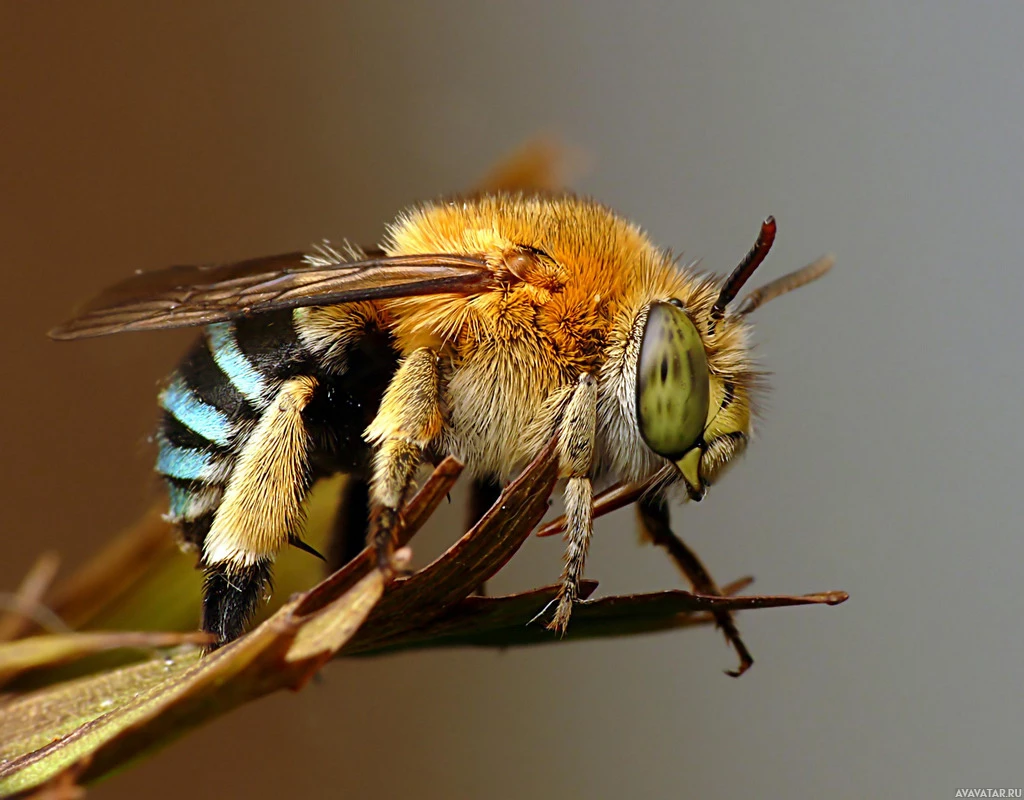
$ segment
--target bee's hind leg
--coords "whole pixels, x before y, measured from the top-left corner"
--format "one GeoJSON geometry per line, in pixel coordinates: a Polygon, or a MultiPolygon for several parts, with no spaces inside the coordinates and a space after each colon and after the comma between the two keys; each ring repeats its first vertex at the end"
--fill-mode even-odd
{"type": "Polygon", "coordinates": [[[247,623],[257,612],[271,584],[273,559],[262,559],[250,565],[237,567],[223,561],[205,568],[201,629],[217,637],[214,647],[233,641],[244,633],[247,623]]]}
{"type": "MultiPolygon", "coordinates": [[[[711,596],[721,596],[720,590],[696,554],[671,530],[667,503],[660,497],[645,496],[638,500],[636,505],[641,528],[645,536],[654,544],[664,548],[683,573],[696,593],[711,596]]],[[[738,669],[726,673],[734,677],[741,675],[753,664],[753,659],[740,636],[732,614],[726,610],[720,610],[713,613],[716,624],[736,651],[740,661],[738,669]]]]}
{"type": "Polygon", "coordinates": [[[376,447],[370,490],[372,508],[369,539],[376,551],[378,568],[388,576],[394,573],[393,558],[395,535],[401,523],[400,510],[409,491],[417,469],[423,461],[425,449],[442,430],[443,418],[441,402],[443,383],[438,354],[432,349],[425,347],[414,351],[402,361],[386,390],[377,415],[365,432],[365,438],[376,447]]]}
{"type": "Polygon", "coordinates": [[[585,374],[580,377],[565,408],[559,431],[560,474],[568,477],[564,491],[567,548],[556,609],[548,628],[564,634],[574,605],[579,596],[579,589],[593,527],[593,490],[589,474],[592,466],[596,432],[597,402],[597,381],[592,375],[585,374]]]}
{"type": "Polygon", "coordinates": [[[298,536],[304,517],[304,501],[311,482],[309,463],[309,440],[302,413],[313,396],[318,384],[312,377],[300,376],[285,382],[251,433],[238,457],[220,505],[203,543],[202,565],[206,575],[202,621],[202,629],[217,636],[217,646],[239,637],[269,591],[272,565],[277,552],[298,536]]]}

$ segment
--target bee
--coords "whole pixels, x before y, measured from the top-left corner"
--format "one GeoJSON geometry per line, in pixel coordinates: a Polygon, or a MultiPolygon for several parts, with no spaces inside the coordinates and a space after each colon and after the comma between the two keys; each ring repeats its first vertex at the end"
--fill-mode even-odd
{"type": "Polygon", "coordinates": [[[76,317],[50,334],[59,340],[192,326],[204,329],[160,394],[157,471],[166,481],[182,546],[197,552],[205,577],[201,627],[223,644],[241,635],[269,589],[275,555],[288,544],[312,551],[302,540],[305,499],[315,479],[340,470],[363,485],[370,516],[366,528],[380,568],[389,577],[400,511],[421,465],[453,454],[479,480],[505,484],[556,434],[566,516],[566,558],[549,628],[564,632],[577,599],[593,525],[594,485],[616,481],[647,485],[655,500],[676,495],[697,501],[747,446],[762,381],[751,354],[748,314],[765,301],[820,277],[832,263],[822,259],[733,304],[738,292],[769,251],[777,228],[770,217],[744,262],[725,280],[681,265],[637,226],[596,201],[560,192],[494,192],[416,205],[392,222],[379,249],[293,253],[214,267],[177,267],[133,277],[103,294],[76,317]]]}

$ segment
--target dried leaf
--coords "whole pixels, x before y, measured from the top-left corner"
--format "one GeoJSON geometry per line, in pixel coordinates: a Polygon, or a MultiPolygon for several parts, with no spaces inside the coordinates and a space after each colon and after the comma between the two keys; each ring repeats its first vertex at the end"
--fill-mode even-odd
{"type": "MultiPolygon", "coordinates": [[[[80,782],[95,780],[143,753],[164,745],[189,729],[246,702],[282,688],[300,689],[325,661],[337,655],[364,655],[413,648],[466,645],[503,647],[564,641],[532,620],[558,592],[556,585],[504,597],[474,597],[474,589],[501,569],[524,542],[544,514],[556,476],[557,456],[553,440],[471,530],[428,566],[385,587],[369,550],[315,587],[291,600],[251,633],[201,659],[197,648],[178,648],[167,655],[15,697],[0,707],[0,794],[46,787],[67,796],[80,782]]],[[[711,623],[721,611],[843,601],[846,594],[764,597],[709,596],[676,590],[652,594],[605,598],[578,604],[566,639],[628,635],[711,623]]],[[[462,467],[451,458],[442,463],[404,510],[400,546],[408,542],[452,486],[462,467]]],[[[48,658],[61,657],[88,640],[71,645],[53,636],[48,658]]],[[[24,639],[6,647],[40,648],[42,643],[24,639]]],[[[746,587],[747,579],[723,590],[725,595],[746,587]]],[[[587,581],[581,595],[588,598],[598,584],[587,581]]],[[[10,670],[25,662],[12,657],[10,670]]],[[[131,640],[107,638],[107,644],[131,640]]]]}

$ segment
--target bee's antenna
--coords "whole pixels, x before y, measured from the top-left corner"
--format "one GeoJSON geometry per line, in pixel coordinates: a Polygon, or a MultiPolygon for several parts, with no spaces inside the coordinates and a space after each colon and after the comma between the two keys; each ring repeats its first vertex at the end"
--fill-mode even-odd
{"type": "Polygon", "coordinates": [[[753,273],[764,260],[771,248],[775,238],[777,228],[775,218],[770,216],[763,221],[759,235],[755,243],[741,262],[734,270],[724,285],[710,313],[708,332],[713,334],[717,321],[723,318],[726,308],[753,273]]]}
{"type": "Polygon", "coordinates": [[[742,315],[749,314],[765,303],[781,295],[789,292],[819,278],[831,269],[835,261],[834,255],[825,255],[803,268],[772,281],[747,295],[737,310],[737,314],[742,315]]]}

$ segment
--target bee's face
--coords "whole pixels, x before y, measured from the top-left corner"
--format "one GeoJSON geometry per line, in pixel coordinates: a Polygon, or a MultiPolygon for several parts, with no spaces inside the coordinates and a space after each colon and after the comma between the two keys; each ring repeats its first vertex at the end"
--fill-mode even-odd
{"type": "Polygon", "coordinates": [[[699,500],[722,467],[746,445],[750,427],[749,397],[737,397],[736,385],[710,373],[705,340],[698,330],[698,324],[679,299],[652,302],[648,309],[636,365],[636,419],[641,436],[651,451],[675,463],[692,499],[699,500]]]}

